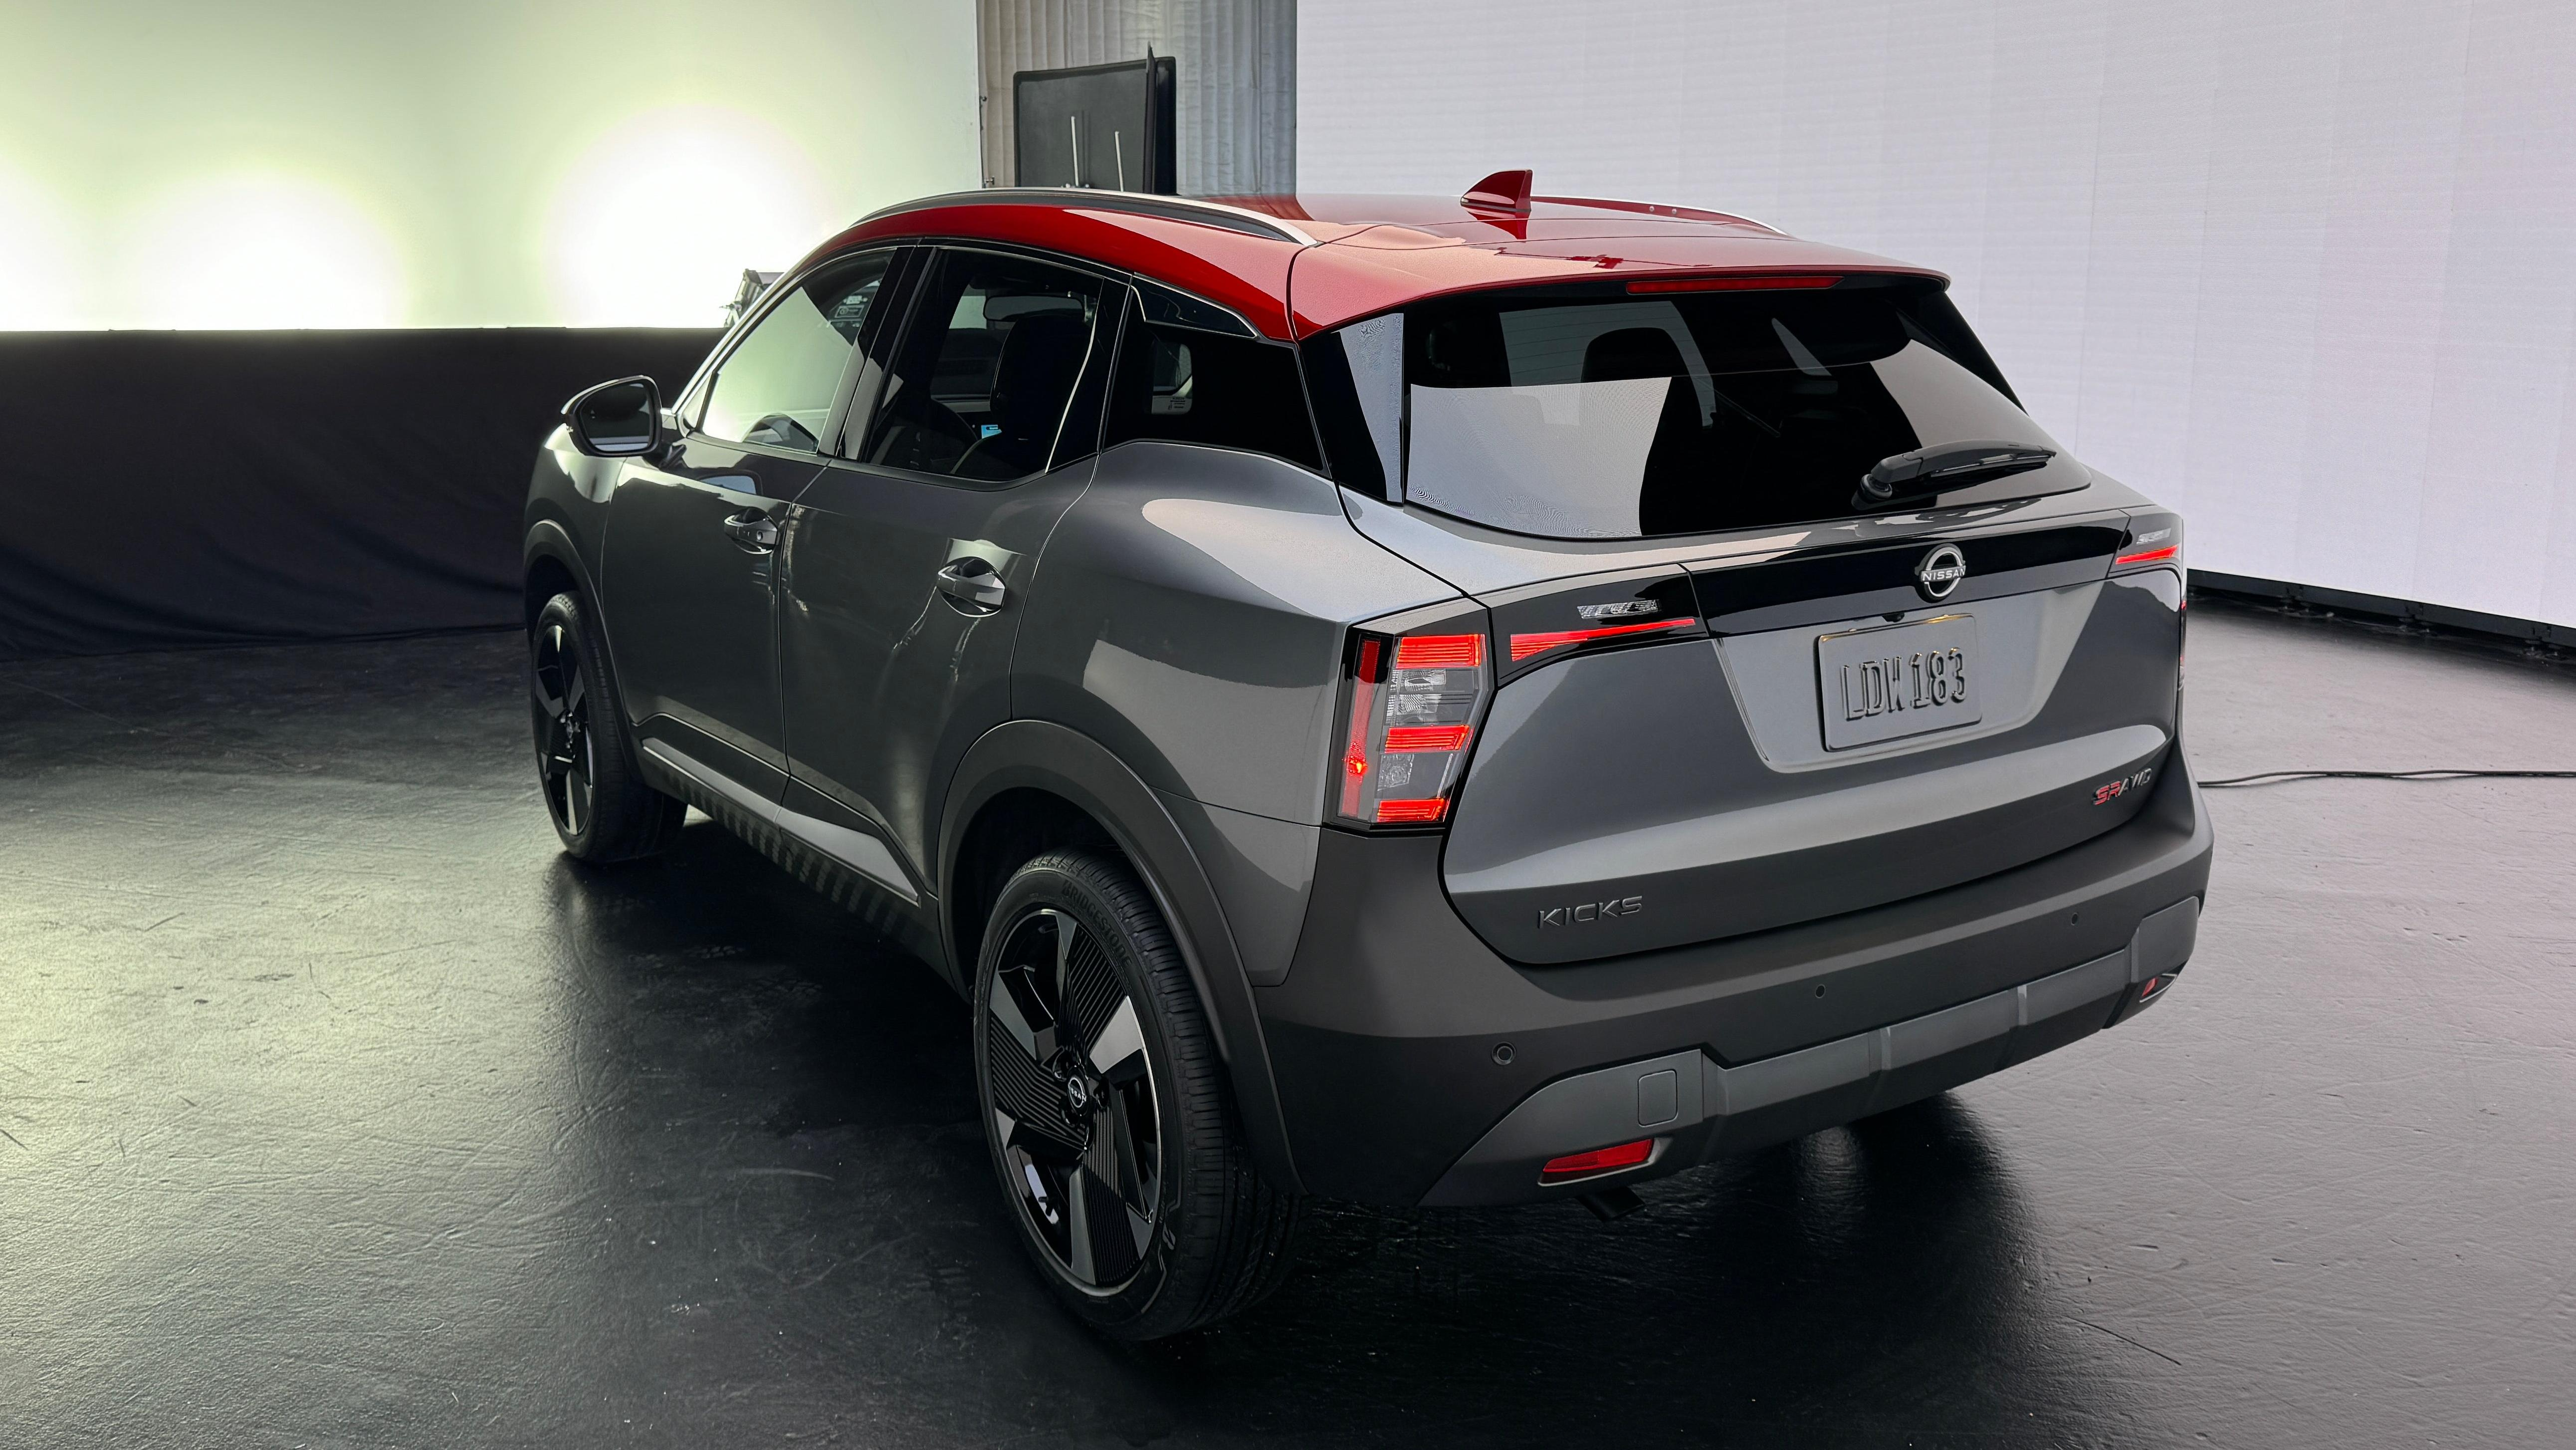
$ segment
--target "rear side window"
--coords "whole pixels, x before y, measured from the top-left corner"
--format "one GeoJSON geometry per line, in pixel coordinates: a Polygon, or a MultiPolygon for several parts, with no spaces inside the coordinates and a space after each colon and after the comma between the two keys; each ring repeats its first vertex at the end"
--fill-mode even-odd
{"type": "Polygon", "coordinates": [[[942,253],[926,282],[894,359],[862,456],[867,462],[974,481],[1007,482],[1092,451],[1089,437],[1059,440],[1099,329],[1105,286],[1095,277],[1030,259],[960,250],[942,253]]]}
{"type": "MultiPolygon", "coordinates": [[[[1851,516],[1875,506],[1856,495],[1861,478],[1885,458],[1946,444],[1991,441],[2058,450],[2012,399],[1990,361],[1937,285],[1846,278],[1831,287],[1630,293],[1620,283],[1480,294],[1431,301],[1309,344],[1322,373],[1352,376],[1335,452],[1365,466],[1336,474],[1398,474],[1374,491],[1495,528],[1550,537],[1635,538],[1764,527],[1851,516]]],[[[1941,505],[2031,496],[2083,486],[2082,468],[2061,456],[2040,467],[1942,492],[1941,505]]]]}
{"type": "MultiPolygon", "coordinates": [[[[1140,308],[1130,311],[1113,391],[1106,444],[1155,439],[1258,452],[1319,470],[1321,458],[1301,382],[1295,347],[1250,336],[1164,322],[1140,308]]],[[[1191,316],[1181,307],[1157,309],[1166,316],[1191,316]]]]}

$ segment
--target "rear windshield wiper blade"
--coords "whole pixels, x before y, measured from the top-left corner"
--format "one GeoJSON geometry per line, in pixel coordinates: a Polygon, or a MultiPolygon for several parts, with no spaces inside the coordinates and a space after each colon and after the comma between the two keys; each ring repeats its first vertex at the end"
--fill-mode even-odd
{"type": "Polygon", "coordinates": [[[1861,480],[1854,507],[1869,507],[1908,498],[1932,495],[1956,487],[2039,468],[2057,456],[2055,450],[2006,441],[1974,440],[1929,446],[1882,459],[1861,480]]]}

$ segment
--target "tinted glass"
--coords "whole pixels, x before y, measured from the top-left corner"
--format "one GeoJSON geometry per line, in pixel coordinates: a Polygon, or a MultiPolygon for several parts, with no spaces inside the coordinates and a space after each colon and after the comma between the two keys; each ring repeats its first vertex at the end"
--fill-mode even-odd
{"type": "Polygon", "coordinates": [[[1121,353],[1106,441],[1111,444],[1137,439],[1160,439],[1271,454],[1313,469],[1321,464],[1292,346],[1186,328],[1156,326],[1131,313],[1121,353]]]}
{"type": "Polygon", "coordinates": [[[943,254],[930,273],[894,359],[863,457],[871,463],[978,481],[1011,481],[1091,450],[1088,437],[1057,444],[1070,401],[1081,378],[1099,322],[1103,289],[1096,279],[1037,261],[954,250],[943,254]]]}
{"type": "MultiPolygon", "coordinates": [[[[1403,317],[1404,496],[1408,501],[1507,530],[1558,537],[1640,537],[1759,527],[1847,516],[1866,508],[1855,496],[1859,480],[1883,457],[1966,439],[2058,447],[2015,405],[1952,307],[1936,289],[1847,285],[1826,291],[1759,290],[1630,297],[1623,292],[1485,294],[1409,308],[1403,317]]],[[[2082,486],[2082,468],[2062,457],[2046,467],[1961,491],[1976,498],[2028,496],[2082,486]]]]}
{"type": "Polygon", "coordinates": [[[699,427],[713,438],[815,451],[847,364],[886,273],[891,254],[879,253],[818,274],[769,311],[726,359],[715,377],[699,427]]]}

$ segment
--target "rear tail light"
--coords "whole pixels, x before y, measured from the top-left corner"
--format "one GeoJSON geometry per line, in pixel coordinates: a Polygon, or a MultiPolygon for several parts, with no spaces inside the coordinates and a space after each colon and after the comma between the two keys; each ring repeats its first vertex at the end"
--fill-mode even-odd
{"type": "Polygon", "coordinates": [[[1648,1138],[1613,1147],[1558,1157],[1545,1163],[1541,1173],[1542,1182],[1557,1182],[1637,1166],[1650,1160],[1654,1141],[1648,1138]]]}
{"type": "Polygon", "coordinates": [[[1674,619],[1583,629],[1511,634],[1509,642],[1509,658],[1516,663],[1533,655],[1566,646],[1577,646],[1645,634],[1659,634],[1695,630],[1699,622],[1694,616],[1674,619]]]}
{"type": "Polygon", "coordinates": [[[2142,511],[2132,515],[2128,532],[2113,561],[2113,573],[2152,568],[2184,569],[2184,533],[2182,517],[2167,510],[2142,511]]]}
{"type": "Polygon", "coordinates": [[[1337,820],[1362,827],[1435,825],[1446,821],[1473,735],[1492,686],[1486,634],[1459,631],[1454,619],[1436,629],[1396,634],[1355,631],[1346,658],[1347,703],[1330,795],[1337,820]]]}

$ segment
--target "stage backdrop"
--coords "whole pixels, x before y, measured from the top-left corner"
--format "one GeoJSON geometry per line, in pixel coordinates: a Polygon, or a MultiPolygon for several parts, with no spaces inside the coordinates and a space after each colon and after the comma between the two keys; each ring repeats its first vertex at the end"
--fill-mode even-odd
{"type": "Polygon", "coordinates": [[[2038,420],[2090,461],[2188,512],[2194,567],[2576,625],[2576,85],[2576,5],[2486,0],[2127,4],[2112,0],[1755,0],[1571,3],[1561,0],[1302,0],[1299,12],[1298,177],[1304,190],[1458,190],[1491,170],[1529,165],[1541,192],[1632,197],[1740,210],[1796,233],[1937,266],[2038,420]]]}
{"type": "Polygon", "coordinates": [[[676,390],[718,336],[708,329],[444,329],[399,331],[0,333],[1,416],[11,437],[0,490],[0,660],[203,645],[389,635],[516,623],[521,617],[521,512],[536,452],[566,398],[588,383],[641,372],[676,390]]]}
{"type": "Polygon", "coordinates": [[[642,371],[676,385],[703,355],[743,269],[777,270],[870,209],[918,194],[974,187],[978,173],[975,12],[964,0],[452,0],[426,5],[373,0],[96,0],[50,4],[0,0],[8,83],[0,88],[0,587],[0,658],[455,628],[516,618],[520,504],[534,452],[567,395],[589,382],[642,371]]]}

